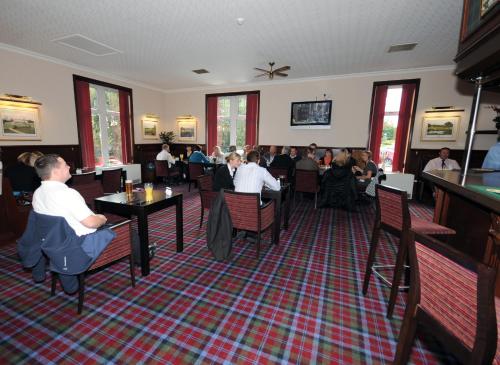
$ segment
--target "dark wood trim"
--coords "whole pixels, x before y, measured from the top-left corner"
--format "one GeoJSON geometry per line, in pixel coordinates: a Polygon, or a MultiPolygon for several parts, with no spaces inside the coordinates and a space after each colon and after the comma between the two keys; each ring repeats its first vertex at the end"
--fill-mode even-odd
{"type": "Polygon", "coordinates": [[[102,81],[82,76],[74,74],[73,75],[73,83],[77,80],[88,82],[88,83],[93,84],[99,85],[105,87],[122,90],[122,91],[129,92],[132,94],[132,90],[133,89],[122,86],[102,81]]]}
{"type": "Polygon", "coordinates": [[[228,93],[221,93],[205,94],[205,138],[206,144],[208,141],[208,130],[207,126],[208,122],[208,104],[207,102],[209,97],[219,97],[230,96],[243,95],[256,94],[258,97],[258,105],[256,125],[256,145],[258,145],[259,136],[260,114],[260,90],[255,90],[251,91],[232,92],[228,93]]]}
{"type": "Polygon", "coordinates": [[[9,146],[1,146],[2,156],[2,161],[4,165],[4,171],[9,166],[15,164],[17,160],[17,156],[24,152],[28,152],[39,151],[44,154],[49,154],[54,153],[60,155],[70,166],[72,172],[77,168],[81,167],[81,150],[79,145],[11,145],[9,146]]]}

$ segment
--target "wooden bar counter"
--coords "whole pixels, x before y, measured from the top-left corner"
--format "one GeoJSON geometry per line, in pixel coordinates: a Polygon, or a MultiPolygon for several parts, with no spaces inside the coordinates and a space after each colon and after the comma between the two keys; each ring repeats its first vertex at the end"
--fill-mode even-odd
{"type": "MultiPolygon", "coordinates": [[[[447,226],[456,230],[456,236],[449,238],[448,243],[453,247],[488,265],[498,266],[499,254],[492,241],[488,242],[488,236],[491,225],[491,212],[500,215],[500,194],[488,190],[500,189],[500,172],[481,172],[472,170],[467,175],[464,187],[460,183],[460,171],[435,170],[428,172],[424,172],[423,177],[434,184],[436,191],[436,203],[434,213],[434,222],[447,226]]],[[[500,284],[499,275],[497,275],[497,297],[500,292],[500,284]]]]}

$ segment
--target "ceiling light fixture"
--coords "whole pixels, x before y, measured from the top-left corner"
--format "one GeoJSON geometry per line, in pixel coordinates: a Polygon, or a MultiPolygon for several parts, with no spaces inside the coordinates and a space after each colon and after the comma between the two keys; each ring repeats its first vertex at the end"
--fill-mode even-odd
{"type": "Polygon", "coordinates": [[[410,51],[414,49],[418,43],[407,43],[403,44],[399,44],[391,45],[388,50],[387,52],[390,53],[406,51],[410,51]]]}
{"type": "Polygon", "coordinates": [[[242,24],[243,26],[243,24],[245,20],[246,19],[242,17],[238,17],[236,20],[237,24],[241,26],[242,24]]]}

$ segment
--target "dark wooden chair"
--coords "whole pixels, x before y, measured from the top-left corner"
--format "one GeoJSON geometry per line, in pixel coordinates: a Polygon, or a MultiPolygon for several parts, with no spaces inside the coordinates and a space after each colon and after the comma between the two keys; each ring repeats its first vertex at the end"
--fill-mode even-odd
{"type": "MultiPolygon", "coordinates": [[[[409,268],[405,264],[407,243],[411,229],[420,234],[447,236],[456,234],[454,230],[435,223],[426,221],[415,217],[411,217],[408,207],[407,193],[398,189],[381,185],[376,185],[376,216],[370,245],[370,249],[366,268],[363,286],[363,294],[366,295],[370,279],[372,272],[386,284],[391,287],[389,302],[387,312],[387,317],[391,319],[394,308],[398,292],[400,288],[399,284],[404,270],[409,268]],[[397,256],[395,265],[374,265],[375,257],[381,229],[388,232],[399,238],[399,246],[397,252],[397,256]],[[392,282],[378,271],[389,269],[393,271],[393,277],[392,282]]],[[[401,289],[407,289],[407,287],[401,287],[401,289]]]]}
{"type": "Polygon", "coordinates": [[[204,174],[204,169],[203,164],[199,163],[193,163],[189,162],[188,165],[188,181],[189,179],[188,191],[190,191],[191,183],[193,182],[197,183],[197,177],[200,176],[204,174]]]}
{"type": "MultiPolygon", "coordinates": [[[[77,311],[80,315],[83,308],[85,288],[85,277],[98,269],[105,267],[118,262],[124,258],[128,258],[129,262],[129,267],[132,287],[135,287],[135,275],[133,263],[133,253],[131,243],[131,225],[130,220],[127,220],[115,225],[111,228],[117,235],[109,244],[106,248],[99,256],[95,262],[83,273],[78,275],[79,288],[78,291],[78,307],[77,311]]],[[[58,274],[52,271],[51,280],[51,296],[55,295],[58,274]]]]}
{"type": "Polygon", "coordinates": [[[477,261],[428,236],[416,234],[411,234],[407,242],[411,268],[410,290],[393,364],[404,364],[408,362],[417,327],[424,326],[464,364],[491,364],[496,352],[497,342],[497,325],[494,294],[495,270],[477,261]]]}
{"type": "Polygon", "coordinates": [[[96,198],[104,196],[104,192],[102,183],[98,180],[94,180],[83,184],[76,184],[71,187],[76,190],[80,193],[91,210],[95,210],[95,205],[94,201],[96,198]]]}
{"type": "Polygon", "coordinates": [[[275,178],[279,178],[280,176],[284,176],[284,182],[290,182],[289,179],[289,173],[288,169],[284,168],[270,166],[269,165],[268,170],[273,177],[275,178]]]}
{"type": "MultiPolygon", "coordinates": [[[[259,258],[260,253],[261,233],[275,224],[280,223],[274,221],[275,207],[275,202],[272,200],[261,206],[259,193],[247,193],[235,192],[231,190],[224,190],[224,199],[229,211],[234,229],[249,231],[257,233],[256,244],[256,257],[259,258]]],[[[270,242],[274,242],[273,237],[270,242]]],[[[273,228],[270,232],[274,232],[273,228]]]]}
{"type": "Polygon", "coordinates": [[[211,210],[212,204],[216,197],[218,193],[213,191],[212,186],[213,188],[213,176],[209,175],[202,175],[197,177],[197,182],[199,190],[201,204],[200,227],[200,229],[203,223],[204,213],[205,209],[211,210]]]}
{"type": "Polygon", "coordinates": [[[294,203],[295,201],[295,195],[297,192],[302,193],[311,193],[315,194],[314,208],[316,209],[317,205],[317,195],[320,190],[320,186],[318,182],[319,175],[317,171],[297,169],[295,174],[296,180],[295,178],[294,203]]]}
{"type": "Polygon", "coordinates": [[[179,181],[181,177],[181,174],[178,167],[172,166],[174,167],[169,167],[168,161],[164,160],[155,160],[155,172],[157,179],[158,177],[162,178],[163,182],[168,183],[172,183],[176,180],[179,181]]]}
{"type": "Polygon", "coordinates": [[[122,191],[122,168],[116,168],[118,169],[102,170],[102,182],[103,190],[105,194],[113,194],[122,191]]]}
{"type": "Polygon", "coordinates": [[[86,173],[78,174],[73,174],[71,180],[71,184],[72,186],[86,184],[96,180],[96,173],[94,172],[90,172],[86,173]]]}

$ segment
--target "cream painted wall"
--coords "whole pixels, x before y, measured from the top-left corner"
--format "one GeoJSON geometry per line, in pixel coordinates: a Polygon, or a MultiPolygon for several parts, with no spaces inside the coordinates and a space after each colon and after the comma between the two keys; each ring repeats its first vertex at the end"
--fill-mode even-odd
{"type": "MultiPolygon", "coordinates": [[[[472,85],[458,80],[453,74],[453,67],[446,68],[358,75],[311,81],[253,84],[249,86],[233,88],[212,88],[203,90],[168,92],[165,97],[167,130],[176,130],[175,120],[178,115],[191,114],[198,119],[198,143],[205,143],[205,94],[257,90],[261,91],[260,110],[259,143],[265,145],[273,144],[282,145],[306,145],[313,141],[322,146],[366,146],[369,131],[368,126],[373,82],[380,81],[421,78],[412,143],[412,148],[439,148],[444,144],[453,149],[463,149],[465,144],[465,131],[469,120],[473,89],[472,85]],[[424,112],[434,106],[452,106],[466,110],[461,115],[460,133],[456,142],[420,142],[421,126],[424,112]],[[298,130],[289,128],[291,101],[323,100],[323,94],[333,101],[332,128],[327,130],[298,130]]],[[[478,129],[493,129],[492,121],[494,114],[486,105],[500,104],[500,94],[485,94],[479,114],[478,129]]],[[[495,136],[477,136],[475,149],[488,149],[495,141],[495,136]]]]}
{"type": "Polygon", "coordinates": [[[0,140],[0,145],[62,145],[78,144],[78,139],[73,84],[73,74],[79,75],[133,89],[134,127],[135,143],[159,143],[159,140],[143,140],[141,130],[141,119],[146,114],[157,114],[160,118],[160,130],[165,130],[164,95],[161,91],[157,91],[101,76],[90,72],[4,49],[0,49],[0,94],[6,93],[29,96],[43,104],[40,109],[41,131],[42,141],[6,141],[0,140]]]}

